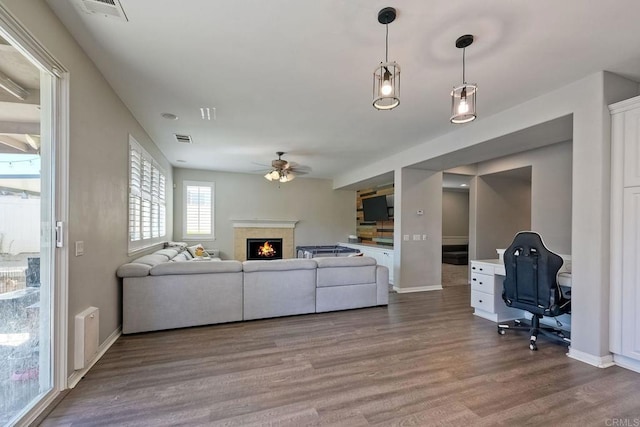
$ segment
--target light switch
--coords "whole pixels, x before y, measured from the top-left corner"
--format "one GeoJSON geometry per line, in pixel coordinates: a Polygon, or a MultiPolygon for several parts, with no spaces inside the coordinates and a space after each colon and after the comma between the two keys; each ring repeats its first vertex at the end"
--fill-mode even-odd
{"type": "Polygon", "coordinates": [[[422,240],[421,239],[421,235],[419,234],[414,234],[413,236],[413,240],[416,241],[422,240]]]}
{"type": "Polygon", "coordinates": [[[411,236],[407,235],[403,235],[403,239],[404,241],[408,241],[410,240],[409,237],[411,236]]]}
{"type": "Polygon", "coordinates": [[[422,235],[422,240],[427,240],[427,235],[425,234],[422,235]]]}
{"type": "Polygon", "coordinates": [[[75,244],[75,256],[80,256],[84,255],[84,242],[82,241],[76,241],[75,244]]]}

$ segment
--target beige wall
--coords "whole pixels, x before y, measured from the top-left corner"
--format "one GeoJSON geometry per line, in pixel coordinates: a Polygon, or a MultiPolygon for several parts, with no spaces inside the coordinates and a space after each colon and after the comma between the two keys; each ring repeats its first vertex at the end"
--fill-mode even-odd
{"type": "Polygon", "coordinates": [[[206,247],[220,249],[222,259],[232,259],[234,255],[234,236],[232,219],[261,219],[298,220],[294,231],[295,245],[328,245],[347,241],[349,234],[355,234],[356,224],[356,192],[348,190],[333,190],[331,180],[299,178],[287,183],[279,184],[267,181],[260,174],[244,174],[176,168],[174,172],[175,191],[174,222],[175,238],[183,241],[182,228],[182,189],[183,181],[215,181],[215,241],[201,241],[206,247]]]}
{"type": "Polygon", "coordinates": [[[477,219],[477,234],[476,259],[494,259],[498,257],[496,248],[507,248],[518,231],[531,229],[531,182],[496,175],[478,176],[476,189],[478,202],[476,211],[477,219]]]}
{"type": "MultiPolygon", "coordinates": [[[[86,56],[49,8],[40,0],[8,0],[3,3],[69,72],[70,91],[69,96],[69,199],[68,244],[71,248],[75,241],[84,241],[85,254],[80,257],[73,256],[70,250],[69,267],[69,286],[68,375],[73,371],[74,316],[89,306],[100,308],[100,344],[121,325],[121,286],[115,275],[117,267],[131,258],[127,254],[128,137],[130,133],[152,155],[167,172],[167,205],[172,206],[171,166],[114,92],[90,59],[86,56]]],[[[168,208],[168,237],[171,238],[172,225],[171,210],[168,208]]]]}
{"type": "Polygon", "coordinates": [[[469,191],[455,191],[444,189],[442,196],[442,206],[443,210],[442,219],[442,236],[468,236],[469,232],[469,191]]]}
{"type": "Polygon", "coordinates": [[[441,287],[441,277],[442,213],[442,173],[416,169],[404,168],[401,172],[395,174],[395,206],[401,206],[396,217],[394,239],[394,260],[395,268],[394,285],[400,292],[407,291],[412,288],[441,287]],[[414,240],[414,235],[420,236],[420,240],[414,240]],[[422,241],[422,235],[426,235],[427,239],[422,241]],[[404,239],[405,234],[409,236],[409,240],[404,239]],[[417,213],[422,210],[422,214],[417,213]]]}

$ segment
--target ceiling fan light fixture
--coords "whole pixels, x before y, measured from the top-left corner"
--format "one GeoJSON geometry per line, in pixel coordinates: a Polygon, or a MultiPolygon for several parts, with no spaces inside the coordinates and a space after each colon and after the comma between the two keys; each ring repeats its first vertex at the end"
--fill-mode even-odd
{"type": "Polygon", "coordinates": [[[477,115],[476,110],[476,104],[477,84],[467,84],[465,77],[465,49],[472,44],[475,36],[467,34],[460,37],[456,40],[456,47],[463,50],[462,85],[453,88],[451,95],[451,112],[450,123],[457,124],[467,123],[476,119],[477,115]]]}
{"type": "Polygon", "coordinates": [[[272,161],[272,170],[268,172],[263,177],[269,181],[276,181],[282,183],[290,182],[296,177],[295,173],[290,169],[291,165],[285,160],[280,157],[286,153],[282,152],[277,152],[278,159],[272,161]]]}
{"type": "Polygon", "coordinates": [[[390,110],[398,106],[400,102],[400,67],[395,61],[391,62],[388,59],[388,24],[394,21],[396,16],[396,9],[391,7],[385,7],[378,14],[378,22],[386,26],[385,51],[385,61],[380,63],[374,70],[373,75],[373,106],[378,110],[390,110]]]}

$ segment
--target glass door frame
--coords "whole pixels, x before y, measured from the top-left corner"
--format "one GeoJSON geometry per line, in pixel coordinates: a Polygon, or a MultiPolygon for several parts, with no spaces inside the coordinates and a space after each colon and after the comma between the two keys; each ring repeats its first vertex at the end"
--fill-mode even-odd
{"type": "Polygon", "coordinates": [[[30,33],[0,2],[0,34],[37,67],[52,77],[46,82],[41,82],[41,99],[47,100],[51,108],[44,109],[48,114],[42,117],[41,126],[49,126],[49,140],[42,143],[49,145],[51,154],[50,169],[51,183],[50,224],[42,224],[42,233],[47,233],[52,246],[51,253],[52,259],[50,319],[50,353],[52,388],[38,401],[23,410],[13,421],[18,425],[28,425],[37,420],[41,413],[59,397],[62,391],[68,388],[68,235],[67,227],[68,219],[69,99],[69,73],[30,33]]]}

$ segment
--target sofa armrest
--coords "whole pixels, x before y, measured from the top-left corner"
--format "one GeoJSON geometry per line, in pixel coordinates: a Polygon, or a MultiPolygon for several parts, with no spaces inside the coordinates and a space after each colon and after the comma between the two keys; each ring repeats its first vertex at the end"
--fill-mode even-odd
{"type": "Polygon", "coordinates": [[[153,268],[150,265],[133,262],[124,264],[119,267],[116,272],[117,277],[121,278],[134,277],[141,277],[148,276],[151,268],[153,268]]]}
{"type": "Polygon", "coordinates": [[[384,266],[378,265],[376,269],[377,300],[377,305],[388,305],[389,283],[389,272],[388,268],[384,266]]]}

